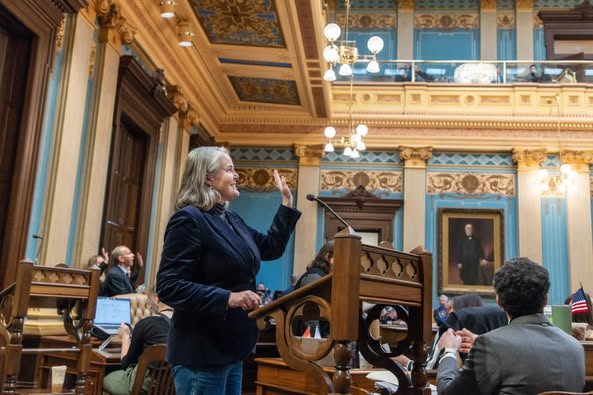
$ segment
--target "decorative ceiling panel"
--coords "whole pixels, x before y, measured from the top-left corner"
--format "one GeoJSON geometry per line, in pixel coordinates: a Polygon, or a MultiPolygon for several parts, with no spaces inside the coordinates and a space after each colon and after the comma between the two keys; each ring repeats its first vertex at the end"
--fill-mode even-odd
{"type": "Polygon", "coordinates": [[[515,7],[515,0],[497,0],[497,8],[500,9],[514,9],[515,7]]]}
{"type": "MultiPolygon", "coordinates": [[[[377,9],[384,10],[386,9],[397,10],[397,0],[351,0],[351,9],[377,9]]],[[[345,9],[345,2],[342,0],[337,0],[337,8],[343,10],[345,9]]]]}
{"type": "Polygon", "coordinates": [[[233,76],[229,76],[232,85],[241,101],[293,105],[300,105],[295,81],[260,78],[253,78],[233,76]]]}
{"type": "Polygon", "coordinates": [[[534,9],[549,8],[574,8],[583,2],[582,0],[534,0],[534,9]]]}
{"type": "Polygon", "coordinates": [[[277,47],[285,48],[286,44],[282,32],[277,13],[272,0],[229,0],[225,1],[215,0],[190,0],[191,5],[203,28],[210,42],[214,44],[228,44],[254,46],[277,47]]]}

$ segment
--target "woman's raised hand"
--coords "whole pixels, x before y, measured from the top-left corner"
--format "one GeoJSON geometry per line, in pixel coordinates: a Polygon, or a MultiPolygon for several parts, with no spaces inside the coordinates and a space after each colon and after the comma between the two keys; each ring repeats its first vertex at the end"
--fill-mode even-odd
{"type": "Polygon", "coordinates": [[[293,197],[289,187],[286,182],[285,176],[280,176],[276,168],[273,173],[276,185],[281,194],[282,198],[282,204],[288,207],[292,207],[293,201],[293,197]]]}

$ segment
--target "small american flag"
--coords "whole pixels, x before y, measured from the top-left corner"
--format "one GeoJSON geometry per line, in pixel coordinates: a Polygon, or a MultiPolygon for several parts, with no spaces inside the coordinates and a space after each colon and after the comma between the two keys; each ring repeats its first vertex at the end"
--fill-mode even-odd
{"type": "Polygon", "coordinates": [[[588,307],[586,301],[585,294],[582,287],[578,289],[573,296],[571,305],[572,307],[572,312],[573,314],[577,313],[588,312],[588,307]]]}

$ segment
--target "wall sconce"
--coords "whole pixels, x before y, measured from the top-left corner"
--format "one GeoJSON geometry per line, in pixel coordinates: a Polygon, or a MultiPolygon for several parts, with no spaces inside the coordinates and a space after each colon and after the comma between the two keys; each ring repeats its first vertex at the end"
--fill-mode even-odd
{"type": "Polygon", "coordinates": [[[178,41],[178,45],[184,47],[188,47],[193,45],[192,39],[195,35],[189,26],[189,22],[180,20],[177,24],[178,30],[177,35],[178,41]]]}
{"type": "Polygon", "coordinates": [[[346,15],[345,22],[345,39],[337,41],[343,31],[337,23],[330,23],[325,26],[323,33],[328,43],[323,52],[323,58],[328,64],[329,68],[324,74],[323,78],[327,81],[336,81],[336,76],[332,66],[337,64],[341,65],[338,72],[341,76],[351,76],[353,72],[352,65],[362,59],[368,61],[367,72],[372,73],[376,73],[380,71],[379,65],[377,59],[377,54],[383,49],[384,43],[382,38],[378,36],[373,36],[368,40],[367,45],[371,55],[360,55],[355,41],[348,39],[350,9],[351,1],[345,0],[346,15]]]}
{"type": "Polygon", "coordinates": [[[173,1],[160,1],[159,5],[161,14],[159,15],[163,18],[168,19],[175,17],[175,7],[177,3],[173,1]]]}

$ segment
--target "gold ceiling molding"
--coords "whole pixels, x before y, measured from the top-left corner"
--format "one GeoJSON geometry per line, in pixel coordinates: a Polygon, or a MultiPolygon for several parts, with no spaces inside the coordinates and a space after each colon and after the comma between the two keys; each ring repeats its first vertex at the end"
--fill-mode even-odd
{"type": "MultiPolygon", "coordinates": [[[[273,169],[269,168],[242,168],[236,168],[235,170],[239,176],[237,183],[240,188],[251,191],[260,192],[270,192],[275,190],[276,186],[273,174],[273,169]]],[[[295,190],[297,186],[297,180],[298,174],[297,169],[279,168],[278,172],[280,175],[285,177],[287,184],[291,190],[295,190]]]]}
{"type": "Polygon", "coordinates": [[[187,110],[179,113],[179,124],[180,128],[185,129],[183,130],[189,131],[192,126],[200,126],[200,118],[197,111],[193,107],[191,104],[189,104],[187,110]]]}
{"type": "Polygon", "coordinates": [[[515,195],[514,182],[514,175],[498,174],[472,173],[428,173],[427,178],[427,194],[451,193],[479,195],[488,194],[497,194],[511,196],[515,195]]]}
{"type": "Polygon", "coordinates": [[[512,160],[518,164],[518,171],[528,171],[537,170],[540,168],[540,164],[546,159],[546,155],[547,149],[528,150],[530,149],[513,149],[512,154],[512,160]]]}
{"type": "Polygon", "coordinates": [[[497,28],[500,29],[514,29],[515,27],[515,18],[513,14],[497,14],[496,18],[497,20],[497,28]]]}
{"type": "Polygon", "coordinates": [[[467,29],[477,29],[479,26],[479,14],[421,14],[419,15],[415,15],[415,20],[414,27],[421,29],[456,29],[460,28],[467,29]]]}
{"type": "Polygon", "coordinates": [[[534,6],[534,0],[516,0],[515,2],[517,11],[532,11],[534,6]]]}
{"type": "Polygon", "coordinates": [[[109,30],[117,32],[122,43],[127,44],[134,42],[134,38],[136,31],[127,21],[125,17],[122,14],[120,5],[113,0],[97,0],[95,9],[98,17],[100,26],[109,30]]]}
{"type": "MultiPolygon", "coordinates": [[[[350,14],[349,23],[349,28],[364,29],[393,29],[397,27],[396,15],[382,14],[350,14]]],[[[336,17],[336,23],[341,26],[345,26],[345,15],[341,14],[336,17]]]]}
{"type": "Polygon", "coordinates": [[[415,7],[415,0],[399,0],[397,1],[398,11],[414,11],[415,7]]]}
{"type": "Polygon", "coordinates": [[[497,7],[497,0],[481,0],[480,3],[480,9],[483,11],[495,11],[497,7]]]}
{"type": "Polygon", "coordinates": [[[320,176],[321,181],[320,190],[324,191],[341,190],[345,189],[351,191],[362,185],[368,191],[388,191],[394,193],[402,193],[402,176],[401,172],[389,171],[375,171],[367,170],[363,171],[355,170],[322,170],[320,176]]]}
{"type": "Polygon", "coordinates": [[[312,145],[294,144],[294,150],[295,154],[299,159],[299,165],[312,166],[319,166],[320,160],[324,154],[324,144],[312,145]]]}

